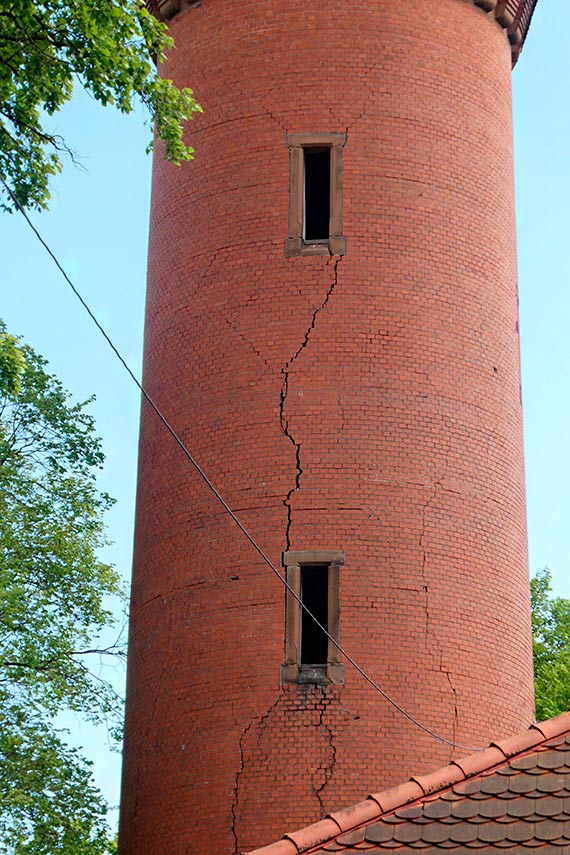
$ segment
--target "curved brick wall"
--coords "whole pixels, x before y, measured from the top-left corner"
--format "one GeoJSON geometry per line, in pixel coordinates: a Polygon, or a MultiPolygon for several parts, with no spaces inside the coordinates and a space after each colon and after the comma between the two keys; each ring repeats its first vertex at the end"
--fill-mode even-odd
{"type": "MultiPolygon", "coordinates": [[[[474,748],[528,726],[533,714],[516,293],[509,44],[497,22],[462,0],[315,4],[306,0],[206,0],[181,12],[171,23],[176,45],[165,69],[178,83],[192,84],[205,112],[190,127],[197,160],[178,169],[155,159],[144,372],[147,388],[257,540],[277,564],[284,549],[342,549],[342,641],[365,669],[413,715],[448,738],[474,748]],[[288,152],[285,134],[346,131],[344,154],[344,257],[283,257],[288,220],[288,152]]],[[[467,753],[437,743],[401,717],[347,665],[345,687],[279,687],[285,592],[205,488],[151,413],[143,407],[122,808],[120,855],[225,854],[261,845],[332,810],[467,753]]]]}

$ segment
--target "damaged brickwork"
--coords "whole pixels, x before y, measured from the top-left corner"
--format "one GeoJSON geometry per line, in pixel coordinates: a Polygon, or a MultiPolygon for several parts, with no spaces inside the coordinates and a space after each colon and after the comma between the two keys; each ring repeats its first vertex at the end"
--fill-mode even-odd
{"type": "Polygon", "coordinates": [[[338,283],[338,273],[339,265],[342,259],[331,257],[326,263],[326,269],[332,268],[332,275],[330,284],[323,300],[312,312],[309,324],[305,332],[301,343],[295,352],[282,368],[281,372],[283,379],[280,392],[279,409],[279,418],[281,430],[293,447],[295,456],[295,476],[294,483],[288,492],[283,502],[286,509],[287,517],[285,535],[285,552],[291,548],[292,502],[293,494],[300,489],[303,470],[301,463],[301,442],[297,441],[291,432],[289,419],[287,415],[287,399],[289,391],[289,379],[295,362],[307,346],[315,328],[318,316],[327,306],[338,283]]]}
{"type": "Polygon", "coordinates": [[[234,796],[232,803],[232,831],[236,853],[243,852],[255,844],[256,834],[252,832],[261,801],[265,809],[279,815],[285,829],[298,811],[287,794],[293,792],[300,796],[315,818],[321,818],[335,805],[326,792],[337,771],[336,738],[355,716],[342,706],[340,689],[333,687],[309,685],[303,687],[283,687],[269,708],[246,725],[240,737],[240,763],[236,774],[234,796]],[[269,787],[263,771],[269,765],[275,770],[269,787]]]}
{"type": "Polygon", "coordinates": [[[453,760],[454,752],[453,744],[457,741],[458,719],[459,714],[457,690],[454,683],[452,666],[444,652],[444,647],[440,638],[438,622],[433,620],[430,611],[431,606],[430,597],[434,597],[430,585],[430,571],[429,534],[430,530],[429,521],[429,514],[432,507],[437,505],[439,493],[445,489],[445,480],[448,468],[450,442],[449,440],[443,458],[441,471],[432,485],[426,485],[428,497],[421,508],[421,529],[419,539],[421,575],[422,586],[425,592],[425,624],[426,648],[435,651],[434,666],[444,675],[449,689],[452,712],[450,719],[453,727],[447,737],[452,743],[449,747],[449,760],[453,760]]]}
{"type": "MultiPolygon", "coordinates": [[[[161,69],[178,84],[192,87],[203,108],[186,130],[197,157],[179,168],[155,158],[146,310],[144,384],[162,411],[272,563],[281,568],[283,551],[341,550],[346,559],[340,572],[340,641],[363,669],[412,716],[450,741],[476,746],[527,727],[533,712],[517,310],[509,42],[503,26],[473,3],[444,0],[315,4],[313,0],[205,0],[181,6],[169,25],[176,44],[161,69]],[[342,135],[342,219],[344,255],[284,257],[289,228],[290,135],[342,135]]],[[[437,742],[394,709],[345,660],[344,685],[280,683],[284,653],[285,591],[190,467],[149,408],[142,408],[119,855],[170,854],[226,855],[276,840],[284,833],[465,753],[437,742]]]]}

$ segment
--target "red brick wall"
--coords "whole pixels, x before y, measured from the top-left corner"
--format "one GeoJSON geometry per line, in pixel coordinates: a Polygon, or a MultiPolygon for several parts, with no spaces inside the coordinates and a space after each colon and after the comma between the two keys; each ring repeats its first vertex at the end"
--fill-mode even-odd
{"type": "MultiPolygon", "coordinates": [[[[342,643],[380,685],[424,724],[462,745],[477,747],[527,726],[533,714],[518,342],[509,50],[504,32],[480,10],[461,0],[411,0],[314,3],[307,0],[204,0],[171,22],[176,44],[164,71],[181,84],[192,84],[205,112],[188,128],[197,159],[177,169],[156,158],[152,210],[144,377],[147,388],[255,538],[278,565],[282,549],[344,549],[348,561],[342,572],[342,643]],[[347,131],[344,159],[344,231],[349,245],[345,258],[284,258],[288,218],[288,132],[347,131]]],[[[279,687],[283,650],[284,592],[148,410],[143,407],[126,728],[121,855],[226,855],[274,840],[284,832],[467,752],[439,744],[397,713],[347,665],[344,688],[279,687]]]]}

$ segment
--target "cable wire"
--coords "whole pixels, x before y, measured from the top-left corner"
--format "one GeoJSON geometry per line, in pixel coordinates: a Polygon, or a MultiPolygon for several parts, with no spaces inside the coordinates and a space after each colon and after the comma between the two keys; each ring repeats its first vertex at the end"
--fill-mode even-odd
{"type": "Polygon", "coordinates": [[[52,260],[92,321],[160,421],[218,501],[264,562],[277,577],[285,588],[292,596],[306,615],[310,617],[329,640],[368,684],[386,700],[389,704],[414,725],[437,741],[452,747],[471,752],[481,751],[481,747],[471,747],[463,745],[440,735],[418,720],[397,702],[372,678],[322,625],[310,611],[282,573],[276,567],[220,493],[147,391],[132,370],[63,267],[56,256],[33,223],[4,178],[0,174],[0,180],[16,207],[52,260]]]}

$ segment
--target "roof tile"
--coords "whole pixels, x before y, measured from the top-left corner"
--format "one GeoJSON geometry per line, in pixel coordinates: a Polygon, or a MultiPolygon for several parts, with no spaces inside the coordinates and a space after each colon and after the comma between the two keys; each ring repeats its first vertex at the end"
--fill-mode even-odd
{"type": "Polygon", "coordinates": [[[547,743],[548,747],[555,747],[559,750],[566,748],[569,743],[568,736],[567,734],[562,734],[558,736],[548,739],[547,743]]]}
{"type": "Polygon", "coordinates": [[[474,841],[477,839],[477,825],[465,823],[450,827],[449,838],[455,842],[460,843],[466,843],[474,841]]]}
{"type": "Polygon", "coordinates": [[[364,840],[365,832],[363,828],[362,828],[349,831],[341,835],[337,839],[337,841],[345,846],[349,846],[360,842],[364,840]]]}
{"type": "Polygon", "coordinates": [[[534,830],[535,824],[524,820],[513,824],[507,827],[506,837],[513,842],[518,842],[522,843],[533,838],[534,836],[534,830]]]}
{"type": "Polygon", "coordinates": [[[390,825],[383,822],[379,822],[368,826],[365,830],[365,840],[376,843],[382,843],[393,839],[393,827],[390,825]]]}
{"type": "Polygon", "coordinates": [[[459,819],[471,819],[479,815],[479,806],[478,802],[466,798],[465,800],[453,803],[452,806],[452,815],[459,819]]]}
{"type": "MultiPolygon", "coordinates": [[[[569,766],[565,763],[559,767],[556,771],[563,775],[568,779],[570,775],[570,766],[569,766]]],[[[568,788],[570,789],[570,785],[568,788]]]]}
{"type": "Polygon", "coordinates": [[[490,747],[496,747],[503,753],[506,759],[510,759],[514,755],[533,747],[544,741],[539,731],[531,729],[522,733],[497,742],[492,742],[490,747]]]}
{"type": "Polygon", "coordinates": [[[563,798],[551,796],[546,798],[540,799],[536,801],[536,812],[539,816],[548,817],[553,817],[563,815],[564,807],[563,798]]]}
{"type": "Polygon", "coordinates": [[[562,837],[563,833],[563,823],[554,819],[549,818],[535,824],[535,835],[538,840],[545,841],[554,840],[562,837]]]}
{"type": "Polygon", "coordinates": [[[424,816],[424,806],[421,804],[417,804],[398,809],[395,813],[396,816],[402,819],[411,820],[420,818],[424,816]]]}
{"type": "Polygon", "coordinates": [[[425,841],[433,844],[437,844],[449,838],[449,827],[438,823],[433,823],[423,827],[422,838],[425,841]]]}
{"type": "Polygon", "coordinates": [[[527,770],[536,769],[537,763],[537,755],[534,753],[530,753],[513,759],[510,764],[510,767],[515,770],[527,770]]]}
{"type": "Polygon", "coordinates": [[[315,847],[337,835],[341,829],[332,819],[325,819],[303,829],[283,835],[285,838],[292,841],[300,852],[315,847]]]}
{"type": "Polygon", "coordinates": [[[340,829],[344,831],[372,820],[379,816],[381,812],[380,808],[377,802],[369,798],[364,801],[345,809],[329,813],[327,816],[337,823],[340,829]]]}
{"type": "MultiPolygon", "coordinates": [[[[539,778],[538,776],[524,772],[521,772],[520,774],[511,778],[509,782],[509,788],[512,793],[516,793],[529,794],[535,792],[537,789],[539,778]]],[[[551,792],[550,788],[548,791],[551,792]]]]}
{"type": "Polygon", "coordinates": [[[536,759],[536,765],[541,769],[559,769],[565,766],[565,751],[553,750],[545,751],[539,754],[536,759]]]}
{"type": "Polygon", "coordinates": [[[479,811],[481,816],[488,819],[495,819],[506,815],[507,811],[507,803],[503,800],[490,798],[479,804],[479,811]]]}
{"type": "Polygon", "coordinates": [[[490,748],[429,774],[412,778],[408,783],[384,792],[371,795],[365,801],[346,809],[329,814],[325,820],[285,836],[284,840],[249,855],[300,855],[311,852],[315,855],[357,855],[366,851],[380,855],[444,855],[496,855],[503,852],[507,855],[570,855],[570,744],[566,741],[570,732],[570,712],[556,720],[532,727],[518,736],[491,744],[490,748]]]}
{"type": "Polygon", "coordinates": [[[473,849],[469,846],[459,846],[452,849],[453,855],[473,855],[473,849]]]}
{"type": "Polygon", "coordinates": [[[261,848],[255,850],[255,855],[298,855],[298,851],[293,842],[285,839],[282,840],[261,848]]]}
{"type": "Polygon", "coordinates": [[[369,798],[372,799],[380,805],[382,812],[386,813],[398,807],[421,798],[424,794],[419,785],[415,781],[410,781],[391,789],[380,793],[370,795],[369,798]]]}
{"type": "Polygon", "coordinates": [[[515,770],[510,764],[506,764],[498,767],[493,771],[493,773],[501,776],[510,777],[517,774],[517,770],[515,770]]]}
{"type": "Polygon", "coordinates": [[[550,772],[536,777],[536,789],[543,793],[555,793],[564,791],[566,782],[564,776],[556,772],[550,772]]]}
{"type": "Polygon", "coordinates": [[[542,848],[542,842],[537,839],[536,837],[531,838],[523,844],[527,849],[535,850],[535,851],[542,848]]]}
{"type": "Polygon", "coordinates": [[[451,802],[459,800],[463,798],[463,796],[454,792],[453,788],[452,790],[442,792],[441,794],[438,794],[438,798],[451,802]]]}
{"type": "Polygon", "coordinates": [[[423,826],[418,824],[410,823],[404,823],[394,829],[394,839],[400,843],[413,843],[421,839],[423,826]]]}
{"type": "Polygon", "coordinates": [[[474,779],[470,779],[455,785],[453,789],[454,793],[462,796],[467,795],[471,796],[481,792],[481,779],[476,778],[474,779]]]}
{"type": "Polygon", "coordinates": [[[535,813],[536,804],[536,800],[526,797],[521,797],[523,798],[513,799],[507,805],[507,812],[509,816],[516,818],[525,818],[535,813]]]}
{"type": "Polygon", "coordinates": [[[480,787],[481,785],[481,792],[495,795],[504,793],[509,791],[508,782],[504,777],[500,777],[496,775],[488,775],[481,778],[480,787]]]}
{"type": "Polygon", "coordinates": [[[508,824],[516,821],[515,819],[507,814],[495,818],[495,821],[500,823],[503,824],[508,824]]]}
{"type": "Polygon", "coordinates": [[[504,840],[506,837],[507,828],[501,824],[490,822],[479,826],[478,831],[478,839],[487,843],[493,843],[504,840]]]}
{"type": "Polygon", "coordinates": [[[413,776],[410,780],[417,783],[421,788],[425,795],[429,795],[434,792],[450,786],[464,779],[464,773],[459,764],[452,763],[452,764],[436,771],[422,776],[413,776]]]}
{"type": "Polygon", "coordinates": [[[536,723],[531,726],[531,729],[535,729],[542,734],[543,738],[548,740],[570,731],[570,712],[565,712],[565,713],[541,723],[536,723]]]}
{"type": "MultiPolygon", "coordinates": [[[[382,817],[382,821],[389,824],[399,824],[404,821],[395,813],[393,813],[382,817]]],[[[418,820],[421,821],[421,818],[418,820]]]]}
{"type": "Polygon", "coordinates": [[[430,819],[439,819],[449,817],[451,814],[451,803],[439,800],[434,800],[425,804],[423,810],[423,814],[430,819]]]}
{"type": "Polygon", "coordinates": [[[458,766],[463,772],[465,777],[473,776],[498,764],[504,762],[506,755],[498,748],[492,746],[482,751],[468,756],[457,761],[453,761],[453,764],[458,766]]]}

